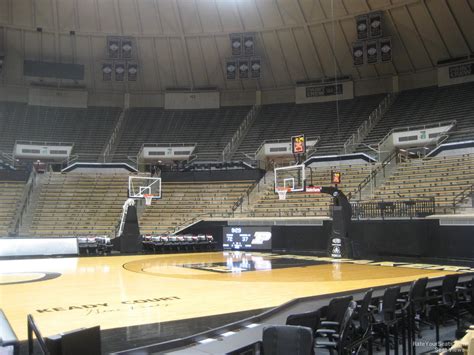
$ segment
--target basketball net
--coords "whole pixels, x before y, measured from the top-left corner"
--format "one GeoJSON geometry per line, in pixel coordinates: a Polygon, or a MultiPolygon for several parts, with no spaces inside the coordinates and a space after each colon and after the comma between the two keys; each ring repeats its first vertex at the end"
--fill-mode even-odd
{"type": "Polygon", "coordinates": [[[286,200],[286,196],[288,191],[290,190],[286,188],[277,188],[277,192],[279,196],[279,200],[286,200]]]}
{"type": "Polygon", "coordinates": [[[145,204],[146,206],[150,206],[152,204],[152,200],[154,196],[155,195],[149,194],[144,194],[143,196],[145,199],[145,204]]]}

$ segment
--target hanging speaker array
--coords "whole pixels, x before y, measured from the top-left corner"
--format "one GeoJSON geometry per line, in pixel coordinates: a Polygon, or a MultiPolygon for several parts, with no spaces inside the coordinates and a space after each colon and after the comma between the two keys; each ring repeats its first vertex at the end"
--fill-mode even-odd
{"type": "Polygon", "coordinates": [[[383,14],[380,12],[375,12],[356,17],[356,25],[357,41],[352,44],[352,48],[353,66],[360,66],[366,64],[373,64],[391,62],[392,60],[392,42],[390,37],[383,37],[383,14]]]}

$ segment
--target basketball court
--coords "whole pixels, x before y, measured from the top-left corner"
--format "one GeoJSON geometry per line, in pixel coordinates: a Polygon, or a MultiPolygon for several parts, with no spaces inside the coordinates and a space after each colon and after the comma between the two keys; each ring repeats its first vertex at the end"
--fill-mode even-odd
{"type": "Polygon", "coordinates": [[[102,329],[120,328],[180,320],[192,320],[196,318],[275,307],[298,298],[412,281],[424,276],[432,278],[459,271],[469,273],[472,269],[436,265],[383,262],[364,260],[335,259],[309,256],[283,255],[267,253],[215,252],[195,254],[154,255],[79,258],[6,260],[0,261],[1,299],[2,307],[21,341],[27,338],[25,322],[28,314],[32,314],[44,335],[50,335],[82,327],[100,325],[102,329]]]}

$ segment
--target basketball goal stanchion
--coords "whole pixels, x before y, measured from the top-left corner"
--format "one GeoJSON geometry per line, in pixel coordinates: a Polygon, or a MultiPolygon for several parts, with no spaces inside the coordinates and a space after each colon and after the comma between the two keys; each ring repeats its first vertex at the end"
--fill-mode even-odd
{"type": "Polygon", "coordinates": [[[145,204],[146,206],[150,206],[152,204],[152,200],[154,196],[153,194],[143,194],[143,196],[145,199],[145,204]]]}

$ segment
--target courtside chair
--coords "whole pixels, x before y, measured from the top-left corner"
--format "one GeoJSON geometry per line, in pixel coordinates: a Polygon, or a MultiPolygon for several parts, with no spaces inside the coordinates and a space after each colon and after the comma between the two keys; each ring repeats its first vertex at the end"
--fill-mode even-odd
{"type": "Polygon", "coordinates": [[[293,314],[288,316],[286,321],[286,325],[300,326],[307,327],[313,330],[313,336],[320,325],[321,313],[320,309],[315,311],[307,312],[297,314],[293,314]]]}
{"type": "Polygon", "coordinates": [[[457,286],[459,278],[458,274],[445,275],[440,289],[432,289],[430,297],[429,297],[435,322],[436,336],[436,342],[439,342],[439,328],[442,323],[448,319],[452,319],[456,320],[458,329],[459,327],[459,312],[457,294],[457,286]]]}
{"type": "Polygon", "coordinates": [[[385,347],[385,354],[390,355],[390,339],[393,334],[393,345],[396,355],[398,354],[398,325],[400,321],[400,314],[398,308],[398,301],[400,297],[400,286],[395,286],[386,289],[382,297],[382,301],[380,311],[374,314],[373,323],[373,327],[374,337],[383,340],[385,347]]]}
{"type": "Polygon", "coordinates": [[[338,331],[335,332],[334,329],[319,329],[316,331],[315,352],[318,353],[318,349],[326,349],[331,355],[335,354],[339,355],[352,354],[353,350],[353,346],[358,346],[354,344],[353,330],[353,326],[352,322],[357,306],[356,302],[350,301],[342,317],[338,331]]]}
{"type": "Polygon", "coordinates": [[[352,348],[358,353],[364,346],[367,351],[369,355],[373,354],[372,353],[372,321],[373,317],[372,313],[375,307],[371,305],[372,299],[373,290],[369,289],[365,294],[363,298],[357,305],[356,312],[354,318],[353,324],[354,328],[354,336],[352,342],[352,348]]]}
{"type": "Polygon", "coordinates": [[[295,355],[314,355],[314,349],[313,351],[314,341],[312,329],[306,327],[287,325],[281,326],[268,326],[263,329],[262,343],[263,355],[286,355],[290,354],[295,355]]]}

